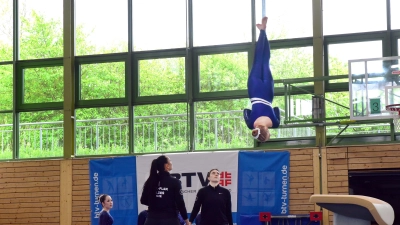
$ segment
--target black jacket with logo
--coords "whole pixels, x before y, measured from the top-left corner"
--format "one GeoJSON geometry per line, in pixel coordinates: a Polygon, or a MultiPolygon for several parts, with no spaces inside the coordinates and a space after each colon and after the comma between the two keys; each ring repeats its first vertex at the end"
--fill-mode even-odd
{"type": "Polygon", "coordinates": [[[215,188],[209,185],[200,189],[197,194],[195,203],[193,207],[189,221],[193,222],[197,215],[201,206],[201,223],[204,225],[233,225],[232,214],[231,195],[229,190],[218,185],[215,188]]]}
{"type": "Polygon", "coordinates": [[[178,209],[184,221],[188,218],[184,200],[183,198],[181,182],[177,179],[172,177],[168,172],[163,171],[159,173],[160,178],[159,187],[155,193],[146,193],[143,191],[140,201],[142,205],[143,204],[149,206],[148,211],[148,217],[169,218],[176,218],[178,214],[178,209]]]}

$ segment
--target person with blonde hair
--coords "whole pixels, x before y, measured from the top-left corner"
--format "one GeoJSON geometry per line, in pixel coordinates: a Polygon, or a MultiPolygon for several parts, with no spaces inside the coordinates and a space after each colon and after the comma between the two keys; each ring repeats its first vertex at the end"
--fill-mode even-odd
{"type": "Polygon", "coordinates": [[[269,127],[275,128],[279,127],[280,121],[280,113],[278,107],[272,107],[272,104],[274,96],[274,82],[270,68],[269,62],[270,60],[270,47],[266,32],[266,26],[268,18],[264,17],[261,24],[257,24],[257,27],[260,31],[259,37],[256,45],[254,61],[248,80],[248,94],[252,105],[252,109],[244,109],[244,119],[248,128],[252,130],[252,134],[253,138],[261,142],[269,141],[270,137],[269,127]]]}

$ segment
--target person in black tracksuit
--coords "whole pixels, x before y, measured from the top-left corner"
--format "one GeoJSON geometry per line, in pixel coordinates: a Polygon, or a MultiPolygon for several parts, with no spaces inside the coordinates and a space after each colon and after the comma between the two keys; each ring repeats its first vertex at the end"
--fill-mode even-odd
{"type": "Polygon", "coordinates": [[[169,158],[163,155],[152,161],[149,178],[146,181],[144,185],[142,195],[140,200],[141,204],[148,205],[148,214],[145,225],[180,225],[178,217],[178,211],[179,211],[186,224],[189,225],[187,213],[182,193],[182,187],[180,181],[170,175],[169,171],[172,171],[172,163],[169,158]]]}
{"type": "Polygon", "coordinates": [[[192,223],[196,217],[201,207],[201,225],[233,225],[232,214],[231,194],[227,189],[220,186],[219,183],[220,179],[220,175],[218,169],[213,169],[208,173],[207,177],[210,182],[209,185],[202,188],[198,191],[194,205],[191,214],[189,221],[192,223]]]}

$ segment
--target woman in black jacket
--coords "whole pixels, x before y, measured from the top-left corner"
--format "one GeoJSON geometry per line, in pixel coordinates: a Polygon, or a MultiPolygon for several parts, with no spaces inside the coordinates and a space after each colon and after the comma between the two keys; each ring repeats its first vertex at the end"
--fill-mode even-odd
{"type": "Polygon", "coordinates": [[[189,222],[185,205],[182,193],[182,187],[180,181],[170,175],[169,171],[172,171],[172,163],[169,157],[162,155],[152,161],[150,172],[150,174],[144,185],[142,195],[140,200],[141,204],[148,205],[148,216],[144,225],[180,225],[178,217],[178,211],[179,211],[186,224],[189,225],[189,222]]]}

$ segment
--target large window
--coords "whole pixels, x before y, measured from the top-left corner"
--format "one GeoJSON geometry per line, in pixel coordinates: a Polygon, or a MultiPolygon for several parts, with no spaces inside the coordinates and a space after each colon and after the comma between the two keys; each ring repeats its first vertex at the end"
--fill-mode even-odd
{"type": "Polygon", "coordinates": [[[90,0],[76,0],[76,23],[77,25],[75,30],[76,34],[76,54],[79,55],[102,54],[106,53],[127,52],[128,50],[128,19],[127,0],[115,0],[111,2],[106,0],[97,0],[94,2],[90,0]]]}
{"type": "MultiPolygon", "coordinates": [[[[256,10],[255,19],[256,23],[260,23],[264,11],[267,17],[269,17],[269,20],[267,24],[267,30],[268,36],[270,40],[281,39],[297,38],[302,37],[311,37],[313,33],[312,32],[312,1],[306,0],[256,0],[256,10]],[[265,2],[264,8],[262,2],[265,2]]],[[[257,37],[259,32],[257,28],[257,37]]]]}
{"type": "Polygon", "coordinates": [[[327,100],[325,101],[326,113],[326,118],[343,117],[349,117],[350,115],[349,102],[350,101],[349,92],[334,92],[332,93],[326,93],[325,97],[327,100]]]}
{"type": "Polygon", "coordinates": [[[63,157],[63,146],[64,142],[63,133],[64,135],[63,126],[63,111],[40,111],[38,112],[26,112],[20,113],[19,152],[19,158],[32,158],[55,157],[63,157]]]}
{"type": "Polygon", "coordinates": [[[340,34],[364,32],[377,31],[386,30],[386,0],[369,0],[367,4],[365,0],[323,0],[323,17],[324,35],[340,34]]]}
{"type": "Polygon", "coordinates": [[[235,0],[193,0],[193,38],[194,46],[201,46],[227,44],[249,42],[251,41],[251,15],[251,1],[235,0]]]}
{"type": "Polygon", "coordinates": [[[133,18],[133,51],[153,50],[162,49],[181,48],[186,46],[186,0],[176,0],[172,1],[160,0],[133,0],[132,4],[133,18]]]}
{"type": "Polygon", "coordinates": [[[373,58],[377,58],[382,57],[382,41],[368,41],[366,42],[345,43],[341,44],[331,44],[328,46],[329,62],[329,75],[344,75],[348,74],[348,60],[361,59],[373,58]]]}
{"type": "Polygon", "coordinates": [[[63,0],[18,0],[19,6],[20,51],[20,59],[42,59],[47,58],[62,57],[63,53],[63,0]]]}
{"type": "Polygon", "coordinates": [[[153,96],[160,95],[185,94],[185,58],[167,58],[161,59],[139,60],[139,96],[153,96]]]}
{"type": "Polygon", "coordinates": [[[13,35],[12,37],[13,31],[13,22],[12,15],[13,17],[13,12],[12,8],[13,0],[1,0],[0,3],[1,6],[0,11],[0,28],[1,26],[0,33],[0,62],[3,61],[12,61],[13,59],[13,35]]]}
{"type": "Polygon", "coordinates": [[[109,107],[105,108],[94,108],[80,109],[76,110],[76,155],[90,155],[113,154],[126,154],[129,152],[128,123],[128,111],[127,107],[109,107]]]}
{"type": "Polygon", "coordinates": [[[274,97],[273,107],[279,107],[280,115],[280,127],[276,129],[271,129],[271,139],[291,139],[301,137],[309,137],[315,135],[315,127],[289,127],[294,124],[298,125],[306,123],[310,120],[312,111],[312,99],[311,95],[305,94],[300,95],[294,95],[282,96],[278,96],[274,97]],[[288,126],[284,127],[286,123],[288,126]]]}
{"type": "Polygon", "coordinates": [[[13,108],[13,66],[11,65],[0,65],[0,111],[5,110],[12,110],[13,108]]]}
{"type": "Polygon", "coordinates": [[[254,140],[251,136],[251,132],[246,125],[243,119],[243,112],[241,109],[250,108],[248,99],[236,99],[232,100],[209,101],[201,102],[196,102],[196,124],[195,131],[196,149],[200,150],[223,149],[253,147],[254,140]]]}
{"type": "MultiPolygon", "coordinates": [[[[280,108],[281,127],[271,130],[272,143],[260,144],[265,147],[304,144],[293,140],[297,138],[312,140],[316,129],[312,124],[312,91],[319,85],[320,75],[314,73],[314,55],[313,19],[323,16],[323,41],[317,50],[325,51],[317,63],[324,62],[324,75],[334,79],[326,83],[326,117],[336,121],[349,116],[348,60],[372,58],[400,54],[400,18],[396,11],[400,6],[400,0],[323,0],[322,9],[318,1],[302,0],[175,0],[73,0],[74,4],[64,8],[64,0],[0,0],[0,159],[58,157],[63,156],[64,136],[64,103],[71,106],[76,116],[65,121],[75,125],[75,154],[80,156],[224,149],[251,148],[256,145],[243,119],[243,108],[252,108],[247,95],[247,84],[259,32],[254,23],[260,23],[263,15],[268,17],[267,32],[271,45],[270,67],[275,83],[275,95],[273,105],[280,108]],[[69,42],[64,47],[64,36],[74,36],[72,58],[64,58],[64,51],[68,53],[69,42]],[[389,14],[389,9],[391,30],[387,30],[389,14]],[[62,20],[72,15],[71,22],[62,20]]],[[[343,134],[374,134],[389,131],[388,123],[368,126],[352,124],[343,134]]],[[[328,135],[336,135],[344,127],[331,126],[327,127],[328,135]]],[[[366,65],[354,63],[352,72],[362,71],[366,65]]]]}
{"type": "MultiPolygon", "coordinates": [[[[272,50],[271,53],[271,71],[273,76],[275,80],[281,80],[298,78],[313,77],[313,51],[312,47],[303,47],[299,48],[292,48],[272,50]]],[[[277,87],[281,85],[276,85],[277,87]]]]}
{"type": "Polygon", "coordinates": [[[246,89],[247,85],[248,71],[248,60],[247,53],[230,53],[228,54],[205,55],[199,56],[200,76],[200,92],[211,92],[222,91],[235,90],[246,89]]]}
{"type": "Polygon", "coordinates": [[[63,80],[63,67],[44,67],[42,68],[32,68],[24,69],[23,73],[24,81],[24,103],[36,103],[55,102],[59,102],[63,101],[63,82],[59,82],[63,80]]]}
{"type": "Polygon", "coordinates": [[[80,84],[81,88],[80,92],[80,96],[82,100],[86,100],[114,98],[125,98],[125,62],[114,62],[112,63],[104,63],[84,64],[80,65],[80,84]]]}
{"type": "Polygon", "coordinates": [[[0,160],[5,159],[11,159],[13,154],[12,155],[13,145],[13,125],[12,114],[10,113],[0,113],[0,160]]]}
{"type": "Polygon", "coordinates": [[[400,7],[400,1],[398,0],[392,0],[390,1],[391,15],[391,28],[392,30],[396,29],[400,29],[400,14],[399,16],[398,10],[400,7]]]}
{"type": "Polygon", "coordinates": [[[134,153],[164,152],[179,151],[184,151],[188,150],[188,131],[189,124],[188,117],[188,107],[186,103],[173,103],[169,104],[142,105],[134,107],[134,153]]]}

